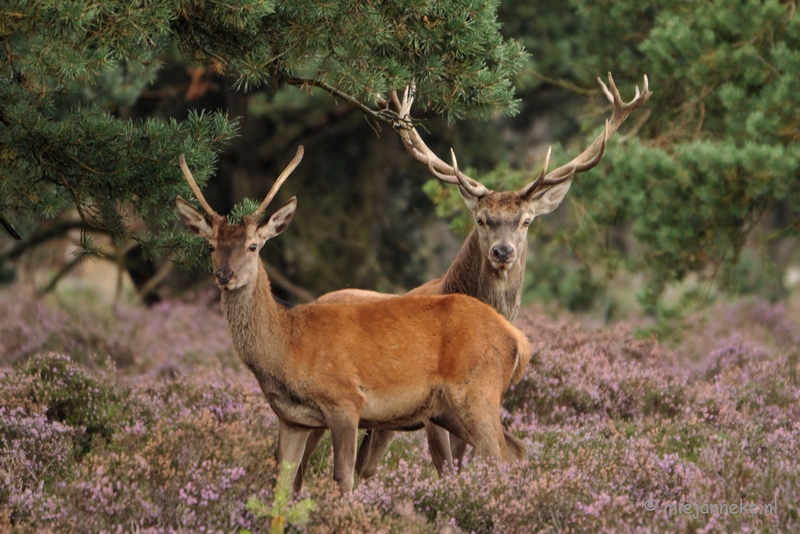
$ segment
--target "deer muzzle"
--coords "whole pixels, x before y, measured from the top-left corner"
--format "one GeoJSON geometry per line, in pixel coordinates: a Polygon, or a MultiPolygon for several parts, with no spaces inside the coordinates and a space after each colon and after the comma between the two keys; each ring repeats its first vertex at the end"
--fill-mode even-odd
{"type": "Polygon", "coordinates": [[[494,245],[491,250],[491,258],[493,262],[500,264],[508,264],[513,263],[516,258],[516,251],[514,247],[509,245],[501,245],[494,245]]]}
{"type": "Polygon", "coordinates": [[[214,274],[218,284],[222,286],[226,285],[230,282],[233,277],[234,273],[231,269],[217,269],[214,274]]]}

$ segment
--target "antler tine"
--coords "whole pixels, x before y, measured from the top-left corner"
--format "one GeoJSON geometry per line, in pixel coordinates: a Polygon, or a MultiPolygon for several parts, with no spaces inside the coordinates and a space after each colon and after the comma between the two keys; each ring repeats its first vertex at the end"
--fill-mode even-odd
{"type": "MultiPolygon", "coordinates": [[[[614,107],[612,115],[607,121],[602,133],[579,155],[571,161],[550,172],[543,178],[537,178],[534,183],[540,182],[536,189],[545,185],[553,185],[561,183],[575,174],[589,170],[598,164],[604,157],[608,141],[620,126],[633,111],[645,103],[653,93],[649,90],[649,81],[645,74],[643,88],[641,93],[637,85],[635,97],[629,102],[624,102],[610,72],[608,72],[608,85],[598,78],[602,91],[614,107]]],[[[530,184],[522,189],[519,193],[526,192],[531,195],[534,191],[530,184]]]]}
{"type": "Polygon", "coordinates": [[[545,185],[554,185],[551,183],[545,184],[544,179],[547,173],[552,151],[552,145],[548,149],[542,169],[538,177],[519,191],[519,195],[525,198],[532,198],[535,193],[545,185]]]}
{"type": "Polygon", "coordinates": [[[179,159],[182,172],[196,198],[208,215],[214,218],[221,217],[210,205],[205,199],[199,187],[195,181],[189,169],[183,154],[181,154],[179,159]]]}
{"type": "Polygon", "coordinates": [[[456,177],[458,180],[460,185],[472,195],[479,198],[485,195],[488,191],[485,187],[460,171],[458,168],[456,156],[454,151],[451,147],[451,153],[452,167],[456,177]]]}
{"type": "Polygon", "coordinates": [[[471,194],[477,197],[481,197],[489,191],[484,186],[458,170],[454,152],[451,148],[451,155],[453,159],[453,165],[451,168],[456,175],[439,173],[434,166],[434,162],[433,158],[429,159],[427,164],[430,172],[441,181],[452,184],[461,186],[471,194]]]}
{"type": "Polygon", "coordinates": [[[415,88],[415,84],[407,85],[403,93],[403,97],[402,101],[398,100],[396,90],[391,90],[391,99],[397,109],[397,113],[400,118],[400,121],[405,121],[405,117],[410,114],[410,110],[414,100],[415,88]]]}
{"type": "Polygon", "coordinates": [[[451,175],[446,175],[439,172],[435,169],[433,159],[429,159],[427,165],[430,172],[437,178],[441,181],[452,184],[460,185],[457,178],[451,175]]]}
{"type": "Polygon", "coordinates": [[[399,118],[393,125],[400,136],[406,149],[413,158],[428,166],[431,173],[442,182],[463,186],[468,192],[482,196],[489,191],[472,178],[459,171],[439,158],[433,151],[429,149],[417,131],[410,119],[410,109],[413,102],[415,86],[411,83],[404,91],[402,101],[398,98],[396,92],[392,92],[391,99],[397,110],[399,118]]]}
{"type": "Polygon", "coordinates": [[[539,175],[530,185],[537,185],[542,183],[546,175],[550,160],[552,151],[552,146],[549,146],[542,169],[539,175]]]}
{"type": "Polygon", "coordinates": [[[261,203],[256,211],[252,216],[257,220],[258,220],[268,205],[273,199],[284,182],[299,164],[302,159],[304,152],[304,146],[299,145],[296,154],[289,164],[279,176],[267,195],[261,203]]]}

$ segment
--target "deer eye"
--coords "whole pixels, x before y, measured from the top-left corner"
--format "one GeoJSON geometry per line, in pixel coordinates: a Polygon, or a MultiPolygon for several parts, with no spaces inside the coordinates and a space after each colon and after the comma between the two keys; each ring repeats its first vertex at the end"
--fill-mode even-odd
{"type": "Polygon", "coordinates": [[[527,219],[523,221],[522,226],[526,228],[532,223],[531,219],[527,219]]]}
{"type": "Polygon", "coordinates": [[[257,244],[253,243],[248,247],[250,251],[256,251],[258,247],[257,248],[257,244]]]}
{"type": "Polygon", "coordinates": [[[476,222],[479,226],[483,226],[484,224],[484,220],[482,218],[478,217],[477,219],[476,217],[476,222]]]}
{"type": "Polygon", "coordinates": [[[207,246],[207,248],[209,252],[213,252],[215,249],[214,245],[213,245],[209,243],[207,246]]]}

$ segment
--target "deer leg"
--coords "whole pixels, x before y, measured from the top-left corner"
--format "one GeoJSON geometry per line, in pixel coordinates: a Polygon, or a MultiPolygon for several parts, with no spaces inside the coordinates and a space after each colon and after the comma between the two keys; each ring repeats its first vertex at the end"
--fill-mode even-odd
{"type": "Polygon", "coordinates": [[[359,448],[356,463],[356,472],[360,478],[365,479],[374,476],[383,457],[387,451],[394,437],[395,432],[392,430],[376,430],[374,429],[367,432],[359,448]]]}
{"type": "MultiPolygon", "coordinates": [[[[450,433],[449,439],[457,438],[469,444],[473,444],[467,425],[464,424],[464,418],[455,411],[448,408],[430,419],[432,423],[441,427],[450,433]]],[[[463,407],[462,409],[458,411],[463,411],[463,407]]]]}
{"type": "Polygon", "coordinates": [[[294,483],[295,492],[298,492],[302,487],[305,474],[308,469],[308,464],[313,453],[324,435],[325,429],[314,429],[309,432],[306,442],[302,459],[299,465],[294,483]]]}
{"type": "Polygon", "coordinates": [[[521,460],[524,459],[527,452],[527,447],[523,441],[510,434],[507,430],[503,430],[505,442],[512,457],[517,460],[521,460]]]}
{"type": "Polygon", "coordinates": [[[429,448],[433,463],[440,477],[443,476],[444,472],[453,468],[453,457],[451,453],[451,439],[459,439],[454,436],[451,436],[447,430],[433,423],[428,423],[425,427],[429,448]]]}
{"type": "Polygon", "coordinates": [[[279,429],[277,451],[277,462],[279,470],[284,463],[292,464],[293,470],[291,477],[293,481],[293,488],[295,493],[299,492],[302,487],[303,480],[303,476],[299,471],[300,463],[304,455],[307,440],[310,430],[293,427],[279,419],[279,429]]]}
{"type": "Polygon", "coordinates": [[[518,454],[519,444],[524,448],[524,444],[503,430],[500,418],[500,397],[479,390],[467,395],[467,405],[473,407],[472,411],[465,412],[464,423],[470,435],[475,440],[471,443],[475,448],[477,453],[486,458],[493,458],[510,462],[518,458],[509,448],[508,439],[513,438],[512,444],[518,454]]]}
{"type": "Polygon", "coordinates": [[[450,435],[450,448],[453,463],[456,469],[460,471],[465,464],[465,455],[467,447],[467,443],[465,441],[454,435],[450,435]]]}
{"type": "Polygon", "coordinates": [[[451,437],[462,440],[476,449],[477,453],[487,458],[492,458],[510,461],[514,459],[514,455],[509,450],[500,418],[500,411],[501,395],[492,393],[491,388],[482,388],[477,383],[471,388],[459,388],[450,392],[449,399],[450,407],[431,420],[450,431],[451,437]]]}
{"type": "Polygon", "coordinates": [[[328,420],[328,425],[331,430],[334,458],[334,479],[344,493],[352,490],[354,479],[354,468],[356,456],[356,448],[358,429],[358,417],[344,411],[340,411],[329,415],[328,420]]]}
{"type": "Polygon", "coordinates": [[[370,461],[371,452],[372,437],[375,430],[371,429],[367,429],[365,434],[358,448],[355,466],[355,473],[361,478],[368,478],[364,476],[365,465],[370,461]]]}

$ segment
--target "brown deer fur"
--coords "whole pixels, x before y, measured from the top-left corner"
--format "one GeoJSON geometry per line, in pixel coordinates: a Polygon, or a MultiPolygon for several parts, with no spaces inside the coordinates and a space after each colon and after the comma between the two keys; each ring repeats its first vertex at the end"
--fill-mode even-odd
{"type": "MultiPolygon", "coordinates": [[[[568,163],[548,173],[549,152],[540,176],[517,192],[499,192],[491,191],[458,170],[454,153],[451,166],[438,158],[425,144],[408,118],[413,100],[413,87],[407,88],[401,101],[394,92],[391,99],[399,118],[395,126],[408,152],[416,159],[425,164],[439,180],[456,185],[477,222],[453,263],[444,276],[411,290],[407,295],[430,295],[460,293],[472,296],[493,307],[511,322],[516,319],[520,304],[527,251],[527,229],[534,218],[551,212],[560,205],[570,187],[574,174],[587,171],[599,163],[605,152],[607,142],[630,113],[645,103],[651,94],[646,75],[642,93],[637,86],[635,99],[624,103],[609,72],[609,85],[601,84],[603,91],[613,106],[613,112],[603,132],[584,152],[568,163]]],[[[367,433],[359,449],[356,469],[360,477],[372,477],[393,436],[392,430],[379,430],[367,433]]],[[[460,465],[466,447],[457,438],[450,440],[446,434],[431,424],[426,429],[433,463],[440,474],[455,461],[460,465]]],[[[318,302],[340,302],[385,298],[389,295],[357,289],[346,289],[323,295],[318,302]]],[[[309,440],[309,447],[304,458],[304,466],[322,435],[322,431],[316,431],[309,440]]]]}
{"type": "MultiPolygon", "coordinates": [[[[521,299],[527,250],[527,229],[535,216],[545,214],[556,208],[569,189],[568,183],[556,185],[547,197],[533,200],[525,199],[515,192],[491,192],[478,199],[472,197],[468,191],[461,189],[461,194],[477,220],[483,222],[475,226],[444,276],[430,281],[410,291],[407,295],[431,295],[462,294],[471,296],[493,307],[507,319],[513,322],[518,314],[521,299]],[[497,262],[490,251],[498,244],[515,252],[505,262],[497,262]]],[[[449,438],[446,432],[434,425],[425,426],[432,460],[439,474],[456,464],[460,465],[466,448],[462,440],[449,438]]],[[[373,476],[395,433],[390,428],[367,432],[359,448],[355,472],[362,478],[373,476]]],[[[386,298],[396,296],[359,289],[347,289],[329,293],[320,297],[317,302],[353,302],[386,298]]],[[[324,430],[316,430],[310,435],[296,485],[301,486],[306,466],[314,449],[324,434],[324,430]]]]}
{"type": "Polygon", "coordinates": [[[340,304],[314,303],[288,308],[276,302],[271,293],[270,283],[258,254],[265,241],[281,233],[290,223],[297,204],[294,197],[262,223],[256,214],[235,225],[213,212],[206,216],[181,198],[176,200],[183,223],[209,241],[217,285],[222,289],[222,306],[236,351],[254,375],[279,420],[278,461],[299,466],[311,429],[331,428],[334,454],[334,478],[344,492],[352,489],[358,428],[379,429],[416,429],[432,421],[475,447],[482,456],[508,461],[524,457],[525,445],[502,429],[499,415],[501,399],[508,386],[519,379],[531,358],[527,338],[491,307],[465,295],[413,296],[340,304]]]}

